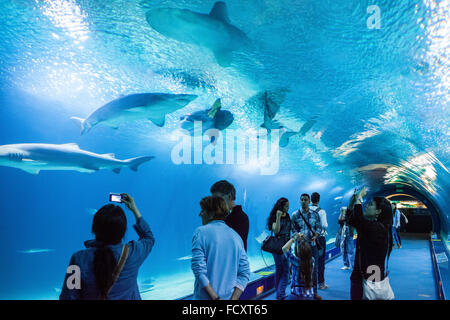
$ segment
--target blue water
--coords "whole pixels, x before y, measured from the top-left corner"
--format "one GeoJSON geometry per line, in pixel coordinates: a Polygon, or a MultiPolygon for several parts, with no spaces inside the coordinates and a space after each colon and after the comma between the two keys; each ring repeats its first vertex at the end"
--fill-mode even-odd
{"type": "MultiPolygon", "coordinates": [[[[265,230],[266,219],[275,201],[282,195],[290,200],[292,211],[297,208],[300,193],[318,191],[322,196],[320,206],[328,212],[329,240],[336,233],[339,208],[347,203],[354,187],[366,184],[373,191],[392,183],[409,185],[429,198],[439,210],[442,236],[446,240],[450,224],[448,200],[450,194],[449,157],[449,8],[445,1],[308,1],[276,0],[226,1],[231,23],[243,31],[252,42],[247,48],[233,53],[231,66],[220,66],[208,48],[167,38],[150,27],[144,16],[149,9],[167,7],[182,8],[208,14],[215,1],[0,1],[0,145],[21,143],[78,144],[81,149],[101,154],[114,153],[119,160],[151,154],[155,159],[142,165],[137,173],[125,168],[118,175],[106,169],[91,174],[72,171],[41,171],[37,176],[8,166],[0,166],[0,240],[2,252],[0,263],[0,299],[57,299],[71,254],[83,247],[83,241],[91,238],[92,211],[107,203],[110,191],[131,193],[154,233],[157,244],[139,272],[139,283],[145,299],[173,299],[193,292],[193,279],[189,259],[176,260],[190,255],[192,232],[200,225],[199,202],[216,180],[227,179],[236,186],[237,199],[250,219],[248,251],[252,271],[274,262],[266,253],[263,261],[256,238],[265,230]],[[174,164],[170,154],[178,142],[174,133],[180,124],[179,118],[188,113],[209,108],[216,98],[222,98],[222,107],[235,115],[229,130],[258,130],[263,120],[264,108],[251,97],[264,90],[287,92],[275,119],[291,130],[298,131],[308,121],[316,121],[305,135],[292,137],[287,147],[279,149],[279,170],[274,175],[260,175],[261,164],[174,164]],[[168,115],[162,129],[145,120],[132,122],[115,130],[101,124],[82,136],[70,117],[85,117],[104,104],[121,96],[141,92],[191,93],[200,96],[186,107],[168,115]],[[381,29],[368,29],[367,6],[377,4],[381,13],[381,29]],[[41,249],[45,252],[22,253],[31,249],[41,249]]],[[[127,211],[129,226],[126,239],[137,239],[132,226],[133,216],[127,211]]]]}

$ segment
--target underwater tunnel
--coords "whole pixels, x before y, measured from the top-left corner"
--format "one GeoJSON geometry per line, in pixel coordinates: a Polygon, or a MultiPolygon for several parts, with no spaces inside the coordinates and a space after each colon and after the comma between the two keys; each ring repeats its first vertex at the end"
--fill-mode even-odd
{"type": "MultiPolygon", "coordinates": [[[[0,300],[58,300],[71,256],[85,247],[85,241],[96,237],[92,231],[93,218],[100,208],[110,202],[110,193],[130,193],[155,237],[154,247],[139,269],[137,284],[142,300],[188,300],[193,298],[195,276],[191,268],[193,232],[202,224],[200,203],[215,182],[225,179],[235,186],[235,205],[241,205],[249,220],[246,252],[251,277],[240,299],[275,300],[275,263],[271,254],[261,250],[262,241],[271,234],[267,226],[270,213],[279,197],[288,198],[290,216],[300,207],[300,194],[320,193],[320,207],[327,212],[325,282],[329,289],[318,291],[324,300],[350,300],[350,270],[344,270],[341,251],[335,244],[341,207],[346,207],[355,190],[367,187],[366,201],[378,196],[397,204],[402,216],[399,229],[402,245],[393,249],[389,261],[391,286],[397,300],[444,300],[450,297],[450,204],[450,112],[449,104],[450,10],[448,1],[264,0],[191,1],[89,0],[19,1],[0,1],[0,239],[2,254],[0,261],[0,300]]],[[[123,243],[139,239],[134,228],[134,215],[120,203],[128,221],[123,243]]]]}

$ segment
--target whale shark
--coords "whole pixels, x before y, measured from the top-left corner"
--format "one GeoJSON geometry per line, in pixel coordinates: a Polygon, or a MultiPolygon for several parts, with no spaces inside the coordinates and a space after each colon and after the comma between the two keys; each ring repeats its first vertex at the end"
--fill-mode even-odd
{"type": "Polygon", "coordinates": [[[195,99],[198,95],[184,94],[152,93],[140,93],[123,96],[108,103],[97,109],[86,119],[75,117],[70,118],[75,121],[81,126],[81,135],[87,132],[93,127],[98,124],[104,124],[116,129],[122,123],[136,120],[147,119],[151,121],[156,125],[160,127],[164,126],[166,113],[167,115],[185,106],[195,99]]]}
{"type": "Polygon", "coordinates": [[[241,51],[248,47],[251,42],[244,32],[232,25],[228,16],[226,4],[221,1],[217,1],[214,5],[209,14],[198,13],[187,9],[165,8],[157,8],[147,11],[146,15],[146,19],[148,23],[154,30],[163,35],[181,42],[193,44],[207,48],[212,51],[219,65],[224,66],[228,66],[231,64],[233,51],[241,51]]]}
{"type": "MultiPolygon", "coordinates": [[[[194,122],[197,121],[202,122],[202,134],[211,129],[223,130],[227,128],[233,122],[234,118],[233,114],[229,111],[225,110],[221,110],[221,101],[219,97],[210,109],[198,111],[180,118],[182,120],[181,127],[186,130],[192,135],[194,134],[194,122]]],[[[214,142],[215,137],[214,135],[210,137],[211,142],[214,142]]]]}
{"type": "Polygon", "coordinates": [[[24,144],[13,144],[0,146],[0,166],[4,166],[17,168],[32,174],[37,174],[42,170],[72,170],[90,173],[103,169],[110,169],[116,173],[120,173],[122,167],[128,167],[135,172],[141,164],[155,158],[152,156],[146,156],[122,160],[116,159],[114,154],[98,154],[80,149],[78,145],[74,143],[62,144],[26,143],[24,144]]]}

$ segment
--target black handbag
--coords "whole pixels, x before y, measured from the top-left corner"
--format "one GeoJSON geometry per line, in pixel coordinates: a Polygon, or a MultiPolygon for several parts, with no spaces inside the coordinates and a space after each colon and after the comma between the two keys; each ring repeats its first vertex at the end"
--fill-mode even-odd
{"type": "Polygon", "coordinates": [[[285,244],[286,242],[284,238],[279,236],[273,235],[273,231],[272,230],[272,235],[268,236],[262,243],[261,249],[264,251],[271,253],[278,254],[283,254],[282,248],[285,244]]]}

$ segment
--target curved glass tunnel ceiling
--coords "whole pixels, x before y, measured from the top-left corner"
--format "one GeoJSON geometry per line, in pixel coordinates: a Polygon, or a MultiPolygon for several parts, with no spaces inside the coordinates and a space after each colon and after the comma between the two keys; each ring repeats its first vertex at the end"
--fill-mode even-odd
{"type": "MultiPolygon", "coordinates": [[[[193,28],[200,15],[192,15],[194,24],[161,14],[161,8],[185,9],[207,15],[215,1],[68,1],[1,1],[0,6],[0,146],[25,143],[77,144],[80,149],[100,154],[114,154],[118,160],[150,155],[156,158],[141,165],[136,173],[125,167],[118,175],[107,168],[89,173],[63,169],[35,172],[0,161],[0,194],[11,201],[0,203],[7,231],[1,235],[11,266],[1,265],[5,286],[11,297],[44,295],[36,288],[29,288],[25,280],[19,280],[18,272],[27,273],[30,264],[34,264],[57,275],[64,269],[72,252],[80,249],[84,240],[91,238],[92,212],[108,201],[109,192],[131,192],[149,222],[158,243],[141,271],[150,293],[164,290],[158,279],[186,279],[191,277],[189,266],[190,243],[193,230],[200,224],[198,203],[216,180],[227,179],[236,186],[238,202],[250,218],[248,249],[252,270],[262,267],[258,241],[271,208],[279,196],[289,197],[292,211],[299,206],[300,193],[317,191],[322,195],[321,206],[327,210],[330,221],[337,220],[340,206],[345,206],[355,187],[367,185],[372,193],[390,188],[416,191],[433,203],[439,212],[441,222],[440,235],[446,239],[449,227],[449,78],[449,10],[447,1],[378,1],[380,24],[376,23],[368,1],[226,1],[228,33],[193,28]],[[79,126],[71,118],[86,119],[96,110],[112,101],[140,93],[189,94],[196,99],[172,100],[171,108],[161,104],[159,113],[142,119],[135,115],[117,123],[95,122],[81,136],[79,126]],[[223,158],[207,136],[194,141],[187,139],[181,118],[212,108],[218,98],[222,110],[233,114],[233,121],[223,131],[223,158]],[[249,157],[252,141],[268,147],[267,132],[261,125],[271,128],[272,157],[249,157]],[[247,138],[245,162],[238,162],[243,151],[224,139],[228,134],[247,138]],[[27,230],[27,236],[17,241],[17,230],[27,230]],[[41,253],[22,254],[32,249],[49,249],[41,253]],[[177,241],[167,241],[169,234],[176,235],[177,241]],[[20,220],[13,218],[15,212],[22,212],[20,220]],[[233,159],[225,157],[235,151],[233,159]]],[[[62,279],[56,276],[39,285],[49,288],[44,297],[54,297],[62,279]]],[[[330,224],[329,239],[334,237],[338,226],[330,224]]],[[[134,236],[132,228],[127,235],[131,240],[134,236]]],[[[0,297],[8,296],[0,289],[0,297]]]]}

